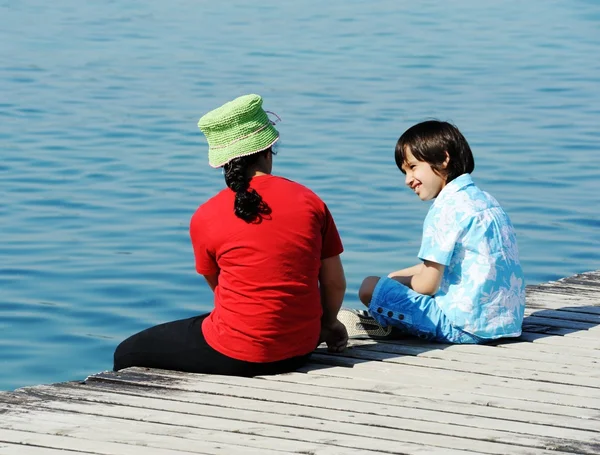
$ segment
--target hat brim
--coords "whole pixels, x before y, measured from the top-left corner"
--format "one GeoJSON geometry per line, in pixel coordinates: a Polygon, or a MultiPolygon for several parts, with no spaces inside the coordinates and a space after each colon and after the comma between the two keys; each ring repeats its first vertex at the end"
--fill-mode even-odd
{"type": "Polygon", "coordinates": [[[213,168],[218,168],[222,167],[234,159],[239,157],[248,156],[265,150],[272,146],[279,138],[279,132],[271,125],[258,133],[250,136],[224,147],[219,148],[209,147],[208,156],[209,154],[209,165],[213,168]]]}

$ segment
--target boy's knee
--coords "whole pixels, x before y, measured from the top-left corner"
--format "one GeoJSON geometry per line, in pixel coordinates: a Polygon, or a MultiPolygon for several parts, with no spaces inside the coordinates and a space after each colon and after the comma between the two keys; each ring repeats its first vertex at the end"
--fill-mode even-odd
{"type": "Polygon", "coordinates": [[[369,276],[363,280],[358,293],[360,301],[367,306],[368,306],[371,301],[374,290],[377,284],[381,277],[373,276],[369,276]]]}

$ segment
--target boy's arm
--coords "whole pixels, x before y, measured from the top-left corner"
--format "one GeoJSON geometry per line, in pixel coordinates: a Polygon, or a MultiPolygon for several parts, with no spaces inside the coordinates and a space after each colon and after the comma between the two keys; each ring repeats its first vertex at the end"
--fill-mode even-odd
{"type": "Polygon", "coordinates": [[[409,287],[420,294],[429,295],[434,295],[439,289],[445,268],[444,265],[425,260],[422,264],[403,270],[408,270],[415,269],[420,266],[420,270],[412,276],[395,275],[389,277],[409,287]]]}
{"type": "Polygon", "coordinates": [[[400,277],[410,277],[416,274],[420,273],[423,267],[423,263],[419,263],[419,264],[403,269],[393,272],[391,272],[388,276],[389,278],[400,277]]]}

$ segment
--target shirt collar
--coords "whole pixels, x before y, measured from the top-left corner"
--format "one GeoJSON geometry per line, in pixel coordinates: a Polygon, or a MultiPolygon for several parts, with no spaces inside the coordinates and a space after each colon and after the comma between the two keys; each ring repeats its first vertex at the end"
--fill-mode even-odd
{"type": "Polygon", "coordinates": [[[438,204],[442,201],[450,197],[454,194],[466,187],[474,184],[471,176],[468,172],[459,176],[450,182],[443,188],[435,199],[434,204],[438,204]]]}

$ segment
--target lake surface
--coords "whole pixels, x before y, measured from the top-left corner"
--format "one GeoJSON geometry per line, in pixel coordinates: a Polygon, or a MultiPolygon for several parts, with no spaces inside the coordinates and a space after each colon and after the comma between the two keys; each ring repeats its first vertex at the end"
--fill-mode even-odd
{"type": "Polygon", "coordinates": [[[471,144],[476,162],[474,180],[498,199],[513,220],[529,285],[600,268],[600,193],[598,156],[600,135],[600,2],[571,0],[480,2],[475,0],[406,2],[388,1],[205,2],[186,0],[157,1],[0,0],[0,379],[0,391],[32,384],[79,379],[111,367],[113,350],[122,339],[148,326],[208,311],[212,306],[211,291],[194,269],[188,233],[188,221],[197,206],[225,186],[221,172],[208,167],[206,142],[195,125],[202,114],[241,94],[261,93],[265,108],[280,115],[281,141],[273,172],[310,186],[329,204],[345,244],[343,259],[348,281],[347,306],[358,308],[357,289],[364,275],[381,274],[416,263],[423,219],[429,206],[406,188],[392,156],[398,135],[415,123],[433,117],[456,123],[471,144]]]}

